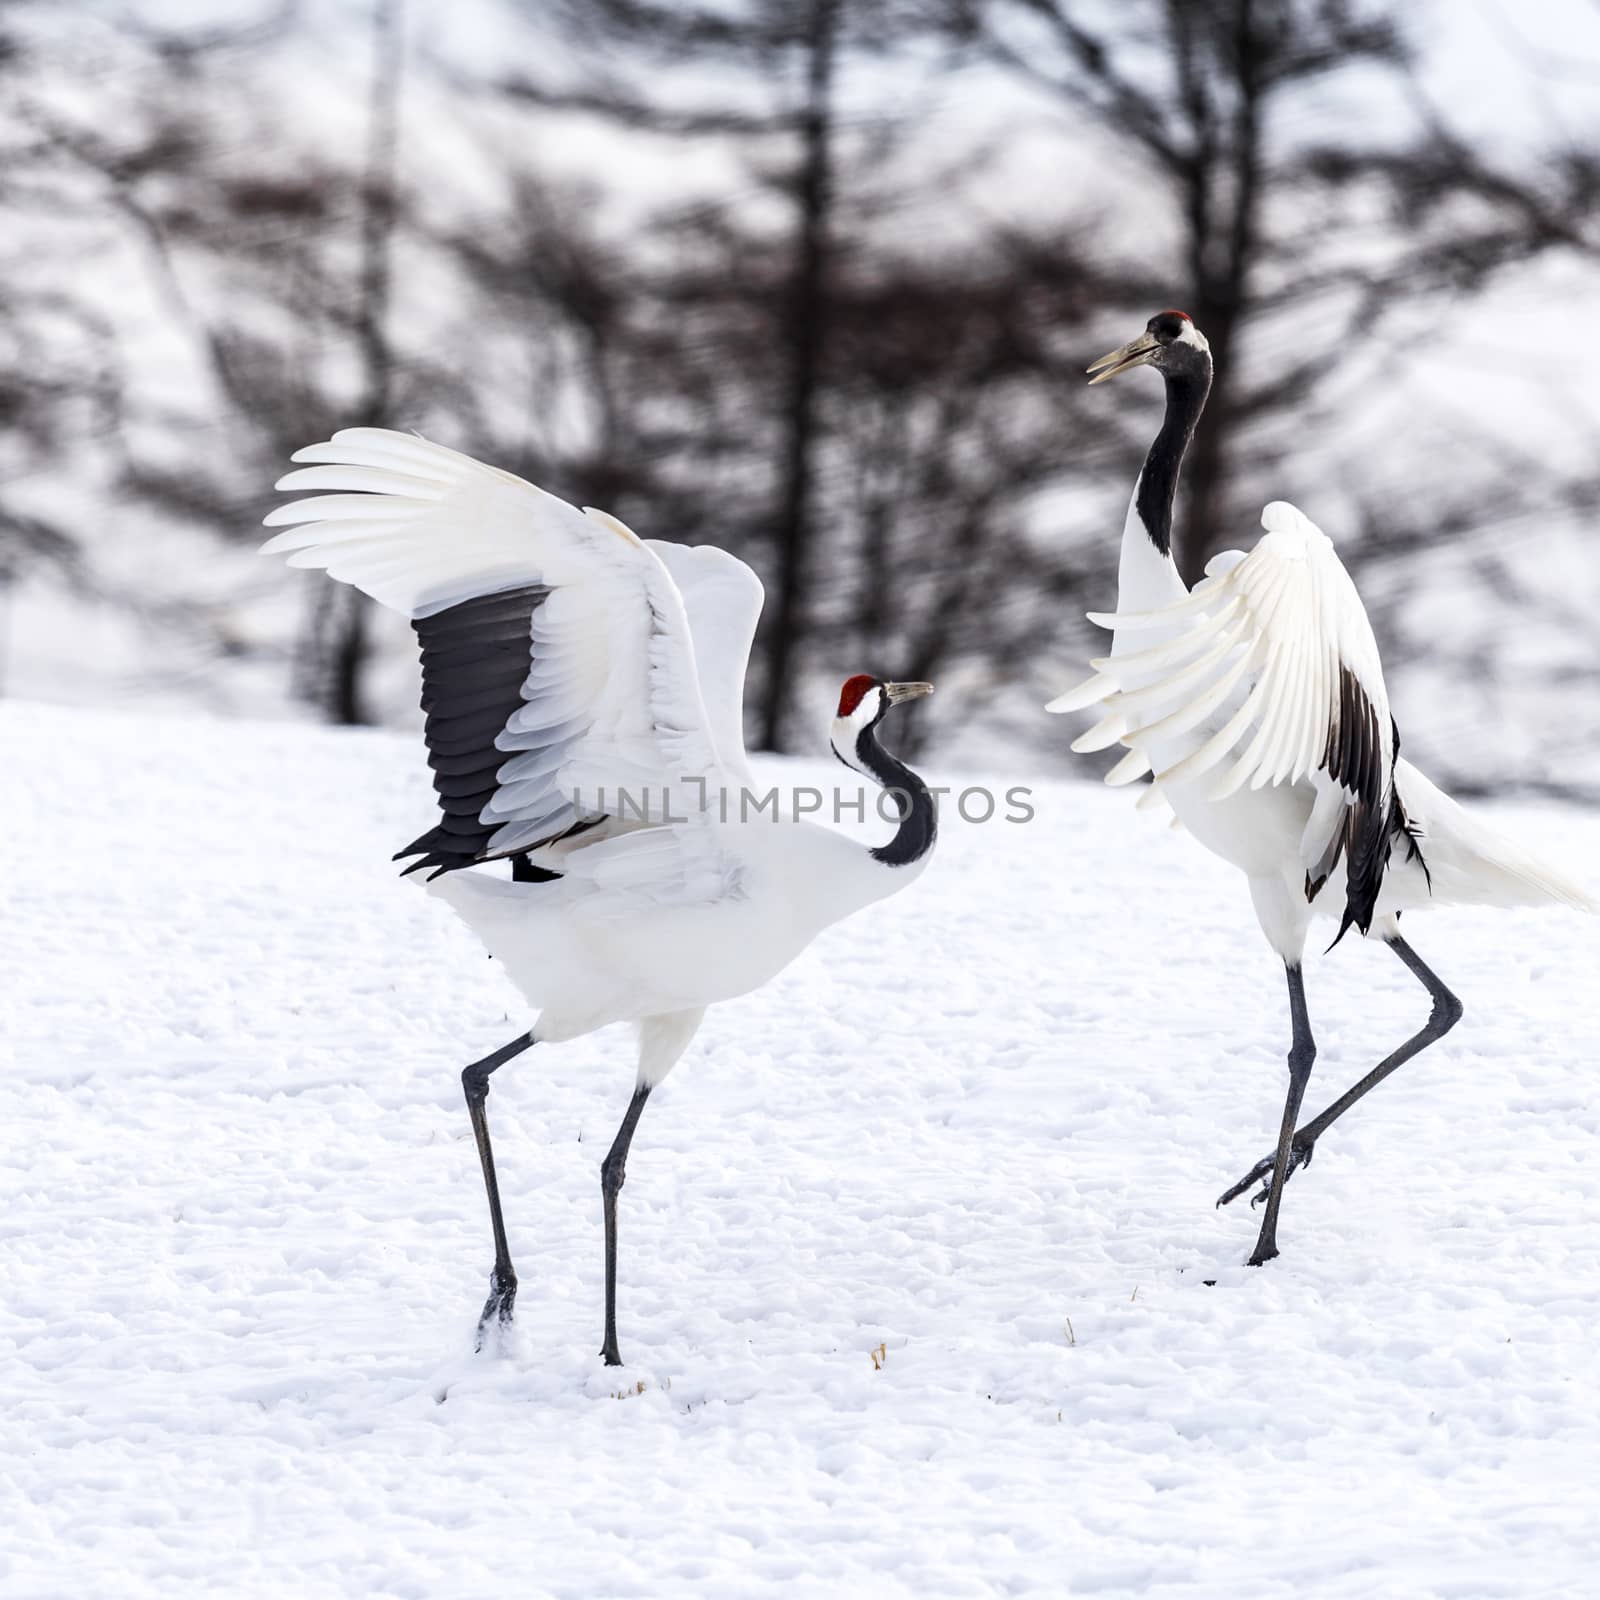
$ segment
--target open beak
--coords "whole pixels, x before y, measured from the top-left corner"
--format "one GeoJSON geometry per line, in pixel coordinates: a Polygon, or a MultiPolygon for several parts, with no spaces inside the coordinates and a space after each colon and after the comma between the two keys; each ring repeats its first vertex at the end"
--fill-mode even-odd
{"type": "Polygon", "coordinates": [[[934,686],[927,682],[897,682],[884,684],[884,691],[891,705],[932,694],[934,686]]]}
{"type": "Polygon", "coordinates": [[[1085,370],[1091,375],[1089,381],[1092,386],[1152,360],[1162,347],[1150,332],[1145,332],[1129,343],[1095,361],[1085,370]]]}

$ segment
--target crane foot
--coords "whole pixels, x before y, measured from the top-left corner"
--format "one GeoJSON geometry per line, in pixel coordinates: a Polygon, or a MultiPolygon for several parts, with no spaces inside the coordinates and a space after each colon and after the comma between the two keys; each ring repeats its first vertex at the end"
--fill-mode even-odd
{"type": "MultiPolygon", "coordinates": [[[[1228,1204],[1259,1182],[1263,1185],[1251,1200],[1252,1209],[1266,1201],[1270,1195],[1271,1177],[1277,1156],[1273,1153],[1262,1159],[1240,1180],[1223,1193],[1215,1203],[1219,1207],[1228,1204]]],[[[1297,1136],[1292,1146],[1285,1174],[1285,1182],[1298,1168],[1310,1165],[1314,1152],[1314,1141],[1301,1141],[1297,1136]]]]}
{"type": "Polygon", "coordinates": [[[475,1343],[475,1352],[483,1351],[491,1326],[498,1333],[511,1327],[518,1283],[514,1274],[503,1275],[498,1269],[491,1274],[491,1290],[478,1321],[475,1343]]]}

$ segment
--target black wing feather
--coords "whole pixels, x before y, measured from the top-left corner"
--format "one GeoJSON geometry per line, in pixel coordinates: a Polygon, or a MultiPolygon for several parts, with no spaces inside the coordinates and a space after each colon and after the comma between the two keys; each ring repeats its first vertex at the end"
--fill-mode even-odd
{"type": "MultiPolygon", "coordinates": [[[[1355,673],[1342,666],[1339,670],[1339,713],[1330,725],[1321,763],[1328,776],[1350,792],[1350,802],[1339,831],[1339,843],[1327,867],[1331,872],[1342,854],[1346,863],[1344,913],[1333,941],[1336,945],[1353,926],[1365,934],[1371,927],[1392,848],[1402,836],[1412,855],[1422,859],[1391,780],[1388,794],[1381,794],[1382,752],[1378,715],[1355,673]]],[[[1393,717],[1389,717],[1389,773],[1400,756],[1400,729],[1393,717]]],[[[1306,876],[1306,899],[1314,899],[1326,878],[1306,876]]]]}
{"type": "Polygon", "coordinates": [[[405,870],[453,871],[489,857],[489,841],[500,825],[478,820],[497,788],[496,771],[512,756],[495,747],[495,740],[522,705],[521,687],[532,666],[531,617],[550,592],[545,586],[531,586],[470,599],[413,622],[421,650],[426,742],[442,815],[439,822],[394,857],[421,856],[405,870]]]}
{"type": "MultiPolygon", "coordinates": [[[[1342,822],[1338,847],[1329,865],[1330,872],[1342,853],[1346,862],[1346,904],[1334,945],[1355,925],[1364,936],[1369,931],[1388,858],[1398,804],[1393,795],[1380,793],[1383,762],[1377,713],[1354,673],[1341,665],[1337,716],[1331,723],[1321,765],[1352,797],[1342,822]]],[[[1391,718],[1391,764],[1398,752],[1398,731],[1391,718]]],[[[1309,900],[1321,889],[1323,878],[1313,883],[1308,876],[1306,888],[1309,900]]]]}

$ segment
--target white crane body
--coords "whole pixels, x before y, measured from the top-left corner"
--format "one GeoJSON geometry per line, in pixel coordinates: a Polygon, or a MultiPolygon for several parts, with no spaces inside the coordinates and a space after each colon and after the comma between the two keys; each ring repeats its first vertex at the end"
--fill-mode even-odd
{"type": "MultiPolygon", "coordinates": [[[[632,1022],[697,1009],[747,994],[771,980],[833,923],[900,888],[921,871],[920,863],[895,880],[881,868],[865,883],[854,878],[855,857],[865,853],[843,835],[805,821],[768,821],[729,822],[726,847],[740,862],[740,878],[722,898],[692,906],[615,905],[595,890],[589,871],[602,870],[606,841],[564,854],[534,853],[535,864],[558,861],[566,875],[557,882],[528,884],[477,872],[448,872],[427,885],[475,932],[539,1016],[532,1030],[537,1042],[562,1042],[619,1020],[632,1022]]],[[[641,1048],[639,1081],[657,1085],[675,1063],[641,1048]]],[[[726,796],[731,810],[743,797],[737,791],[726,796]]]]}
{"type": "Polygon", "coordinates": [[[602,1170],[607,1235],[606,1360],[615,1365],[615,1209],[629,1143],[645,1100],[687,1049],[708,1006],[752,992],[780,972],[828,926],[913,882],[927,866],[936,833],[935,803],[925,784],[877,744],[875,727],[893,704],[931,689],[855,675],[842,688],[831,744],[843,762],[892,793],[901,821],[892,840],[873,849],[769,806],[756,793],[742,735],[744,678],[763,593],[747,565],[719,549],[642,540],[608,513],[578,510],[515,476],[414,436],[360,427],[299,451],[280,489],[320,491],[275,509],[266,522],[284,529],[263,547],[353,586],[411,619],[421,644],[426,735],[441,820],[399,854],[479,937],[538,1015],[528,1032],[462,1073],[496,1235],[495,1271],[479,1329],[509,1322],[516,1293],[484,1110],[489,1074],[529,1045],[565,1041],[618,1021],[639,1026],[635,1095],[602,1170]],[[510,860],[511,879],[480,868],[510,860]]]}
{"type": "MultiPolygon", "coordinates": [[[[1310,923],[1318,917],[1341,919],[1349,890],[1343,870],[1328,876],[1308,899],[1305,874],[1316,866],[1347,798],[1346,791],[1313,766],[1284,781],[1239,788],[1219,798],[1213,770],[1197,777],[1170,776],[1160,779],[1157,795],[1200,844],[1247,875],[1259,922],[1273,948],[1287,960],[1299,960],[1310,923]]],[[[1504,834],[1471,816],[1406,759],[1395,758],[1391,781],[1416,849],[1400,841],[1389,846],[1374,907],[1373,926],[1390,933],[1398,913],[1444,904],[1515,906],[1559,903],[1590,910],[1594,904],[1585,891],[1504,834]]],[[[1157,551],[1137,513],[1137,488],[1124,526],[1116,617],[1164,613],[1201,595],[1214,582],[1210,577],[1190,595],[1171,556],[1157,551]]],[[[1238,716],[1257,679],[1249,666],[1216,705],[1184,730],[1159,737],[1118,738],[1142,750],[1155,773],[1172,773],[1238,716]]],[[[1117,684],[1149,683],[1150,672],[1114,671],[1117,664],[1183,638],[1196,621],[1214,620],[1214,609],[1182,610],[1160,622],[1113,628],[1109,673],[1099,675],[1103,705],[1118,706],[1117,684]]],[[[1292,506],[1276,501],[1266,513],[1278,526],[1261,540],[1298,561],[1308,546],[1336,564],[1330,541],[1292,506]]],[[[1318,603],[1325,612],[1358,601],[1341,567],[1318,603]]],[[[1183,690],[1155,697],[1138,708],[1144,726],[1183,703],[1183,690]]],[[[1229,550],[1209,563],[1208,572],[1226,578],[1246,557],[1229,550]]],[[[1219,676],[1243,654],[1243,644],[1214,665],[1219,676]]]]}
{"type": "Polygon", "coordinates": [[[1128,747],[1105,781],[1122,785],[1152,775],[1139,807],[1165,802],[1199,843],[1246,874],[1259,925],[1288,970],[1295,1041],[1279,1152],[1222,1198],[1232,1199],[1271,1166],[1267,1213],[1252,1263],[1276,1256],[1275,1232],[1283,1185],[1336,1116],[1460,1018],[1460,1004],[1399,936],[1399,915],[1434,904],[1597,906],[1585,889],[1462,809],[1401,756],[1378,649],[1360,597],[1327,537],[1293,505],[1273,501],[1262,514],[1264,533],[1250,552],[1226,551],[1208,563],[1205,579],[1190,593],[1171,555],[1171,519],[1178,474],[1211,384],[1210,348],[1186,314],[1166,311],[1151,319],[1145,334],[1090,367],[1095,383],[1139,365],[1154,364],[1167,380],[1167,411],[1132,496],[1122,535],[1117,611],[1090,619],[1112,630],[1112,647],[1089,679],[1050,703],[1050,711],[1097,708],[1102,719],[1072,744],[1076,751],[1128,747]],[[1300,969],[1308,928],[1318,916],[1339,921],[1335,942],[1352,926],[1391,945],[1435,998],[1429,1025],[1314,1122],[1297,1131],[1294,1122],[1314,1054],[1300,969]]]}

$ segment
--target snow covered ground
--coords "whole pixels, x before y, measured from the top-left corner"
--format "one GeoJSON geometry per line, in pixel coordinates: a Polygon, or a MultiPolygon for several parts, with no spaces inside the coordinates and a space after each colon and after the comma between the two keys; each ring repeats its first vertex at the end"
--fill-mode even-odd
{"type": "MultiPolygon", "coordinates": [[[[526,1025],[510,987],[442,907],[396,879],[387,855],[429,819],[426,773],[410,741],[390,735],[124,717],[13,704],[1,708],[5,1063],[0,1080],[0,1589],[8,1598],[86,1596],[1004,1595],[1593,1597],[1600,1585],[1600,1102],[1595,1049],[1600,925],[1571,914],[1437,912],[1407,932],[1467,1003],[1464,1025],[1340,1124],[1286,1196],[1280,1262],[1244,1268],[1258,1217],[1212,1200],[1270,1145],[1281,1104],[1288,1030],[1282,982],[1232,874],[1110,793],[1083,784],[1040,787],[1032,825],[947,826],[938,859],[914,890],[830,934],[768,991],[719,1009],[643,1117],[621,1205],[621,1373],[601,1367],[600,1160],[631,1090],[631,1041],[619,1033],[532,1053],[497,1075],[490,1104],[523,1298],[507,1353],[470,1356],[491,1244],[457,1071],[526,1025]]],[[[1320,1054],[1307,1105],[1318,1108],[1421,1022],[1426,999],[1394,959],[1352,940],[1308,973],[1320,1054]]],[[[1503,817],[1600,882],[1600,827],[1592,817],[1516,806],[1503,817]]]]}

